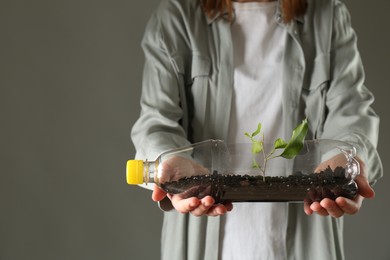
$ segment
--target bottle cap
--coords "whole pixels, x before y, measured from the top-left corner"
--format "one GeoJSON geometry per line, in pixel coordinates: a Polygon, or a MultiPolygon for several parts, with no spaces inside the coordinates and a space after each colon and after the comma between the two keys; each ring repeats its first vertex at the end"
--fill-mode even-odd
{"type": "Polygon", "coordinates": [[[127,162],[126,171],[126,175],[127,183],[137,185],[135,184],[140,184],[144,183],[143,177],[144,169],[143,161],[141,160],[130,160],[128,161],[127,162]]]}

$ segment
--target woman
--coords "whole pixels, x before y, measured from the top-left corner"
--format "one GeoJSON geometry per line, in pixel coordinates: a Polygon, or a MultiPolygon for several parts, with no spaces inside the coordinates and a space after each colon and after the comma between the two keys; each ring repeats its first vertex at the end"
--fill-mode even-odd
{"type": "Polygon", "coordinates": [[[327,199],[309,204],[251,203],[216,205],[211,197],[183,199],[163,192],[155,186],[152,197],[165,211],[162,238],[162,259],[344,259],[342,236],[343,214],[354,214],[360,209],[363,198],[372,198],[375,194],[371,187],[382,174],[381,164],[376,149],[379,119],[372,109],[373,96],[364,85],[364,73],[356,45],[356,36],[350,25],[349,15],[344,5],[337,0],[234,1],[227,0],[163,0],[149,21],[142,44],[146,57],[141,104],[141,114],[132,131],[132,137],[139,159],[152,158],[162,151],[211,138],[226,140],[233,143],[242,141],[243,130],[254,129],[253,123],[262,122],[267,136],[272,140],[276,137],[287,138],[297,124],[305,117],[309,118],[310,138],[328,138],[357,143],[363,173],[358,177],[359,195],[354,201],[340,197],[334,201],[327,199]]]}

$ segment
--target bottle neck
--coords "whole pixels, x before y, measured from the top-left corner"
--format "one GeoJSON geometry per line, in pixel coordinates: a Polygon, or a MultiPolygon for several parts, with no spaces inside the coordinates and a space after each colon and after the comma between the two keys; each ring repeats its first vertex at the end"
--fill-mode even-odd
{"type": "Polygon", "coordinates": [[[158,161],[147,161],[147,159],[144,163],[144,183],[158,183],[158,174],[157,176],[158,170],[158,161]]]}

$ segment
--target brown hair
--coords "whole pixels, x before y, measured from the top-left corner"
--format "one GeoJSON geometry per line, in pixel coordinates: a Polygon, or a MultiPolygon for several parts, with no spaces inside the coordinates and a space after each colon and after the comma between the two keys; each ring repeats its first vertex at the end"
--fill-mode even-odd
{"type": "MultiPolygon", "coordinates": [[[[208,17],[213,18],[216,16],[227,12],[228,15],[227,20],[232,21],[233,10],[232,5],[232,0],[200,0],[202,7],[204,11],[208,17]]],[[[307,6],[307,0],[281,0],[281,8],[283,15],[283,19],[285,23],[289,23],[295,18],[301,15],[305,14],[307,6]]]]}

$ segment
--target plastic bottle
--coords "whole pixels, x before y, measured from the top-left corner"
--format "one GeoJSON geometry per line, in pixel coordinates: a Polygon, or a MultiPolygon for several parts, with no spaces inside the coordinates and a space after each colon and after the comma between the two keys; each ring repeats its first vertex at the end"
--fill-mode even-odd
{"type": "Polygon", "coordinates": [[[315,140],[305,141],[303,150],[293,159],[287,159],[278,157],[268,160],[263,160],[268,152],[266,148],[263,153],[253,156],[250,143],[227,145],[222,140],[209,140],[164,152],[153,161],[131,160],[127,161],[127,184],[143,184],[154,183],[170,194],[178,194],[184,198],[193,197],[202,198],[210,194],[218,204],[226,201],[239,202],[303,202],[304,200],[319,201],[324,198],[334,199],[340,196],[351,198],[357,195],[357,186],[354,180],[360,173],[359,162],[355,159],[356,149],[351,145],[343,142],[332,140],[315,140]],[[254,160],[261,166],[266,165],[265,173],[254,167],[254,160]]]}

